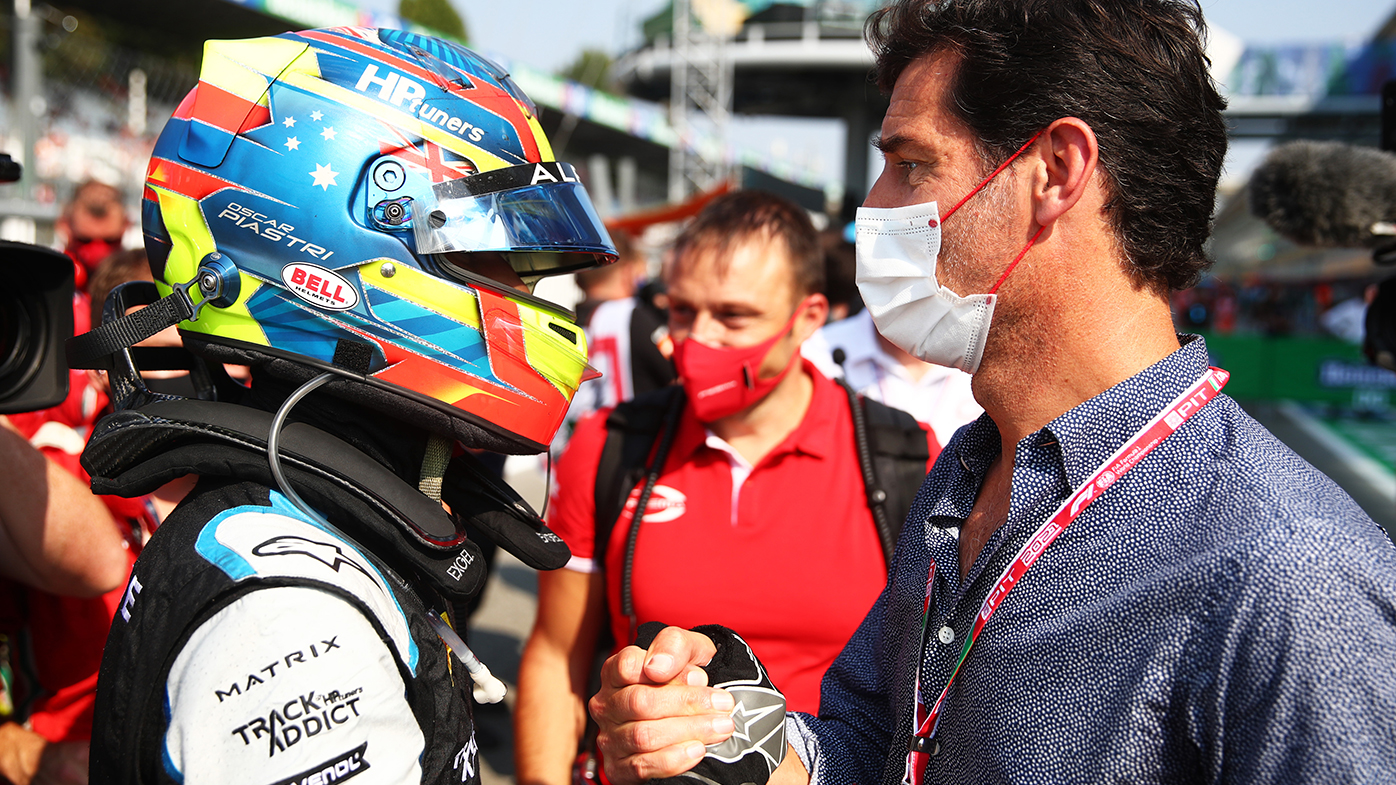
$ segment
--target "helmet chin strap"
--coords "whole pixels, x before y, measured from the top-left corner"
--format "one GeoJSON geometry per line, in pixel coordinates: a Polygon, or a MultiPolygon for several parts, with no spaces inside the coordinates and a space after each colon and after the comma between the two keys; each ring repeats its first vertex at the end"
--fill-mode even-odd
{"type": "MultiPolygon", "coordinates": [[[[311,392],[335,378],[335,374],[323,373],[300,386],[281,404],[271,423],[267,440],[268,463],[273,477],[282,493],[304,514],[326,530],[347,540],[351,539],[304,501],[287,480],[282,470],[279,452],[279,438],[280,432],[292,408],[311,392]]],[[[504,699],[505,685],[495,677],[444,620],[433,611],[428,610],[428,620],[445,645],[468,670],[474,683],[473,696],[479,703],[496,703],[504,699]]],[[[419,489],[435,501],[440,502],[443,475],[451,457],[453,441],[437,436],[430,436],[424,456],[419,489]]]]}
{"type": "MultiPolygon", "coordinates": [[[[428,611],[428,620],[445,645],[468,670],[474,683],[472,694],[478,703],[498,703],[504,698],[506,686],[491,673],[454,630],[449,623],[434,611],[428,611]]],[[[428,439],[423,458],[418,488],[423,494],[440,504],[444,475],[452,457],[454,440],[432,434],[428,439]]]]}
{"type": "Polygon", "coordinates": [[[452,455],[454,441],[434,434],[429,436],[426,446],[421,468],[418,490],[436,503],[441,501],[443,478],[452,455]]]}
{"type": "Polygon", "coordinates": [[[235,302],[240,292],[240,273],[228,258],[215,251],[202,259],[193,279],[185,283],[172,285],[172,294],[149,303],[148,307],[129,313],[104,313],[103,323],[83,334],[68,339],[66,347],[70,368],[107,368],[111,362],[106,357],[118,351],[131,347],[167,328],[185,321],[196,321],[204,307],[211,304],[224,309],[235,302]],[[197,291],[202,297],[196,303],[190,291],[197,291]]]}

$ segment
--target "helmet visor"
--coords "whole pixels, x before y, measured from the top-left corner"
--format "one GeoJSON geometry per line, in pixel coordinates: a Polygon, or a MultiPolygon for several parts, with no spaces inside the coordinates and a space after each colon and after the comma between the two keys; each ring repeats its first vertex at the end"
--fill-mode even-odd
{"type": "Polygon", "coordinates": [[[434,204],[413,201],[413,229],[418,255],[490,251],[501,252],[518,274],[526,279],[571,272],[614,261],[617,253],[608,233],[595,211],[572,166],[557,161],[505,168],[442,183],[433,187],[434,204]]]}

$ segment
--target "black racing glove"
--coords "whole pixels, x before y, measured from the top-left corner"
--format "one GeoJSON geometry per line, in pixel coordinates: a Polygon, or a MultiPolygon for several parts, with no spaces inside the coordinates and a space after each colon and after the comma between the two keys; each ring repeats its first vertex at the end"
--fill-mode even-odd
{"type": "MultiPolygon", "coordinates": [[[[706,756],[692,769],[675,777],[653,781],[673,785],[690,785],[694,782],[723,785],[764,785],[783,760],[787,748],[785,736],[785,697],[772,683],[765,669],[744,640],[735,631],[719,625],[704,625],[692,629],[710,638],[717,647],[716,653],[703,670],[707,673],[710,686],[726,690],[734,697],[736,705],[732,715],[736,728],[732,736],[724,742],[708,746],[706,756]]],[[[640,626],[636,645],[647,649],[665,625],[650,622],[640,626]]]]}

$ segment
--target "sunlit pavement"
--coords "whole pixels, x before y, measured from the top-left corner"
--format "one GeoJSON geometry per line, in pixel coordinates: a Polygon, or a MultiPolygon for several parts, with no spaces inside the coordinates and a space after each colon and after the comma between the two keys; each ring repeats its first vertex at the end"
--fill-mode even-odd
{"type": "MultiPolygon", "coordinates": [[[[483,785],[506,785],[514,782],[512,714],[515,699],[518,669],[523,643],[531,629],[536,611],[536,572],[500,549],[481,605],[469,627],[469,642],[473,650],[492,672],[507,684],[508,691],[503,705],[475,706],[483,785]]],[[[529,458],[513,458],[506,466],[505,479],[537,510],[541,509],[544,491],[544,464],[529,458]]]]}
{"type": "Polygon", "coordinates": [[[1396,478],[1396,422],[1388,418],[1330,415],[1324,417],[1320,411],[1319,418],[1324,425],[1337,433],[1362,453],[1381,464],[1386,471],[1396,478]]]}

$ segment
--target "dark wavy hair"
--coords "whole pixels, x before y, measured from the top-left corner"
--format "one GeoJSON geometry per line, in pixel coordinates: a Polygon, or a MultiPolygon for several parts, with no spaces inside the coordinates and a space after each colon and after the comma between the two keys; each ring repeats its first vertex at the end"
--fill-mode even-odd
{"type": "Polygon", "coordinates": [[[1074,116],[1088,123],[1098,138],[1100,161],[1109,190],[1106,211],[1135,282],[1161,292],[1192,287],[1211,264],[1203,249],[1211,230],[1216,188],[1227,146],[1226,126],[1221,113],[1227,104],[1214,87],[1203,45],[1205,26],[1197,0],[897,0],[869,17],[865,31],[876,57],[879,88],[890,93],[901,73],[916,59],[948,51],[960,56],[959,67],[947,96],[948,109],[977,134],[981,157],[1001,162],[1037,132],[1058,118],[1074,116]]]}

